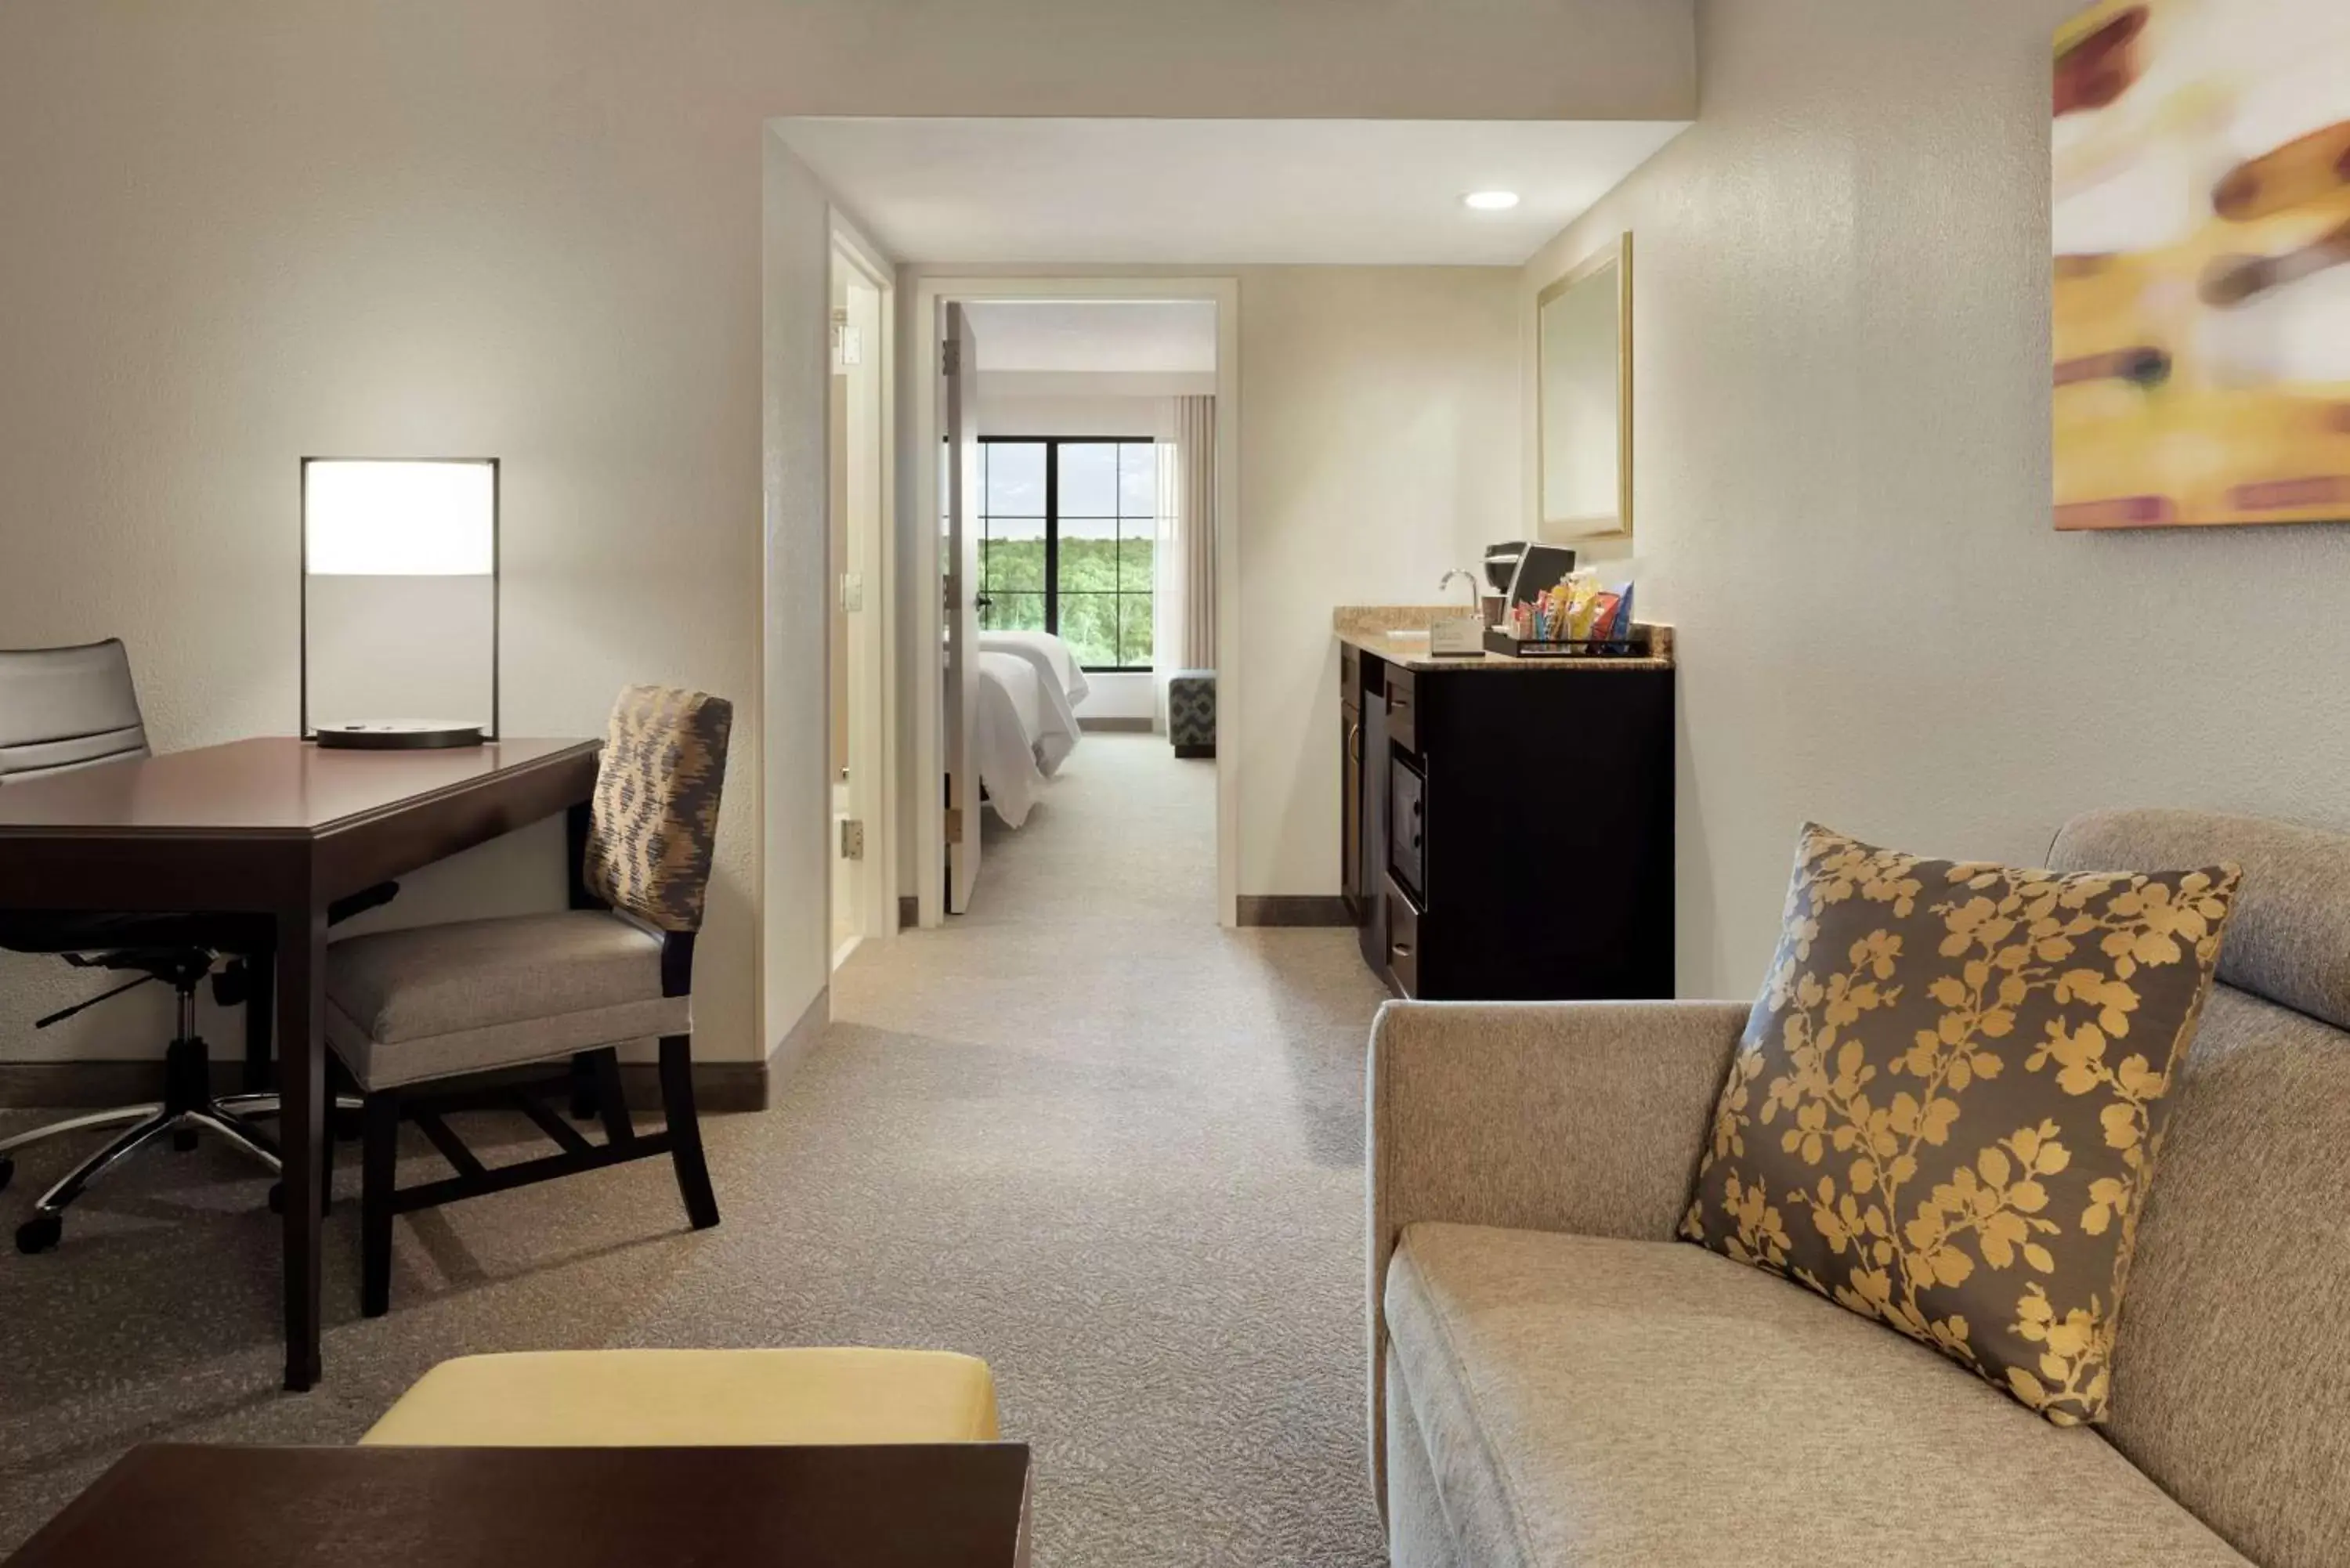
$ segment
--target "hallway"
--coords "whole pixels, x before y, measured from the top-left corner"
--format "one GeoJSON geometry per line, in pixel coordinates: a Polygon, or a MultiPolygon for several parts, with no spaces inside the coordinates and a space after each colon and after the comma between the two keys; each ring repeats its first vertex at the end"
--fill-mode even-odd
{"type": "Polygon", "coordinates": [[[836,984],[833,1029],[787,1096],[833,1151],[827,1230],[889,1214],[858,1274],[899,1294],[881,1311],[914,1325],[899,1336],[961,1345],[995,1364],[1007,1431],[1037,1444],[1039,1562],[1056,1564],[1349,1563],[1384,1561],[1367,1492],[1362,1427],[1362,1058],[1368,1021],[1381,996],[1344,931],[1218,929],[1214,918],[1214,764],[1173,760],[1160,736],[1090,733],[1020,833],[990,832],[972,913],[852,960],[836,984]]]}
{"type": "MultiPolygon", "coordinates": [[[[973,914],[859,952],[837,980],[834,1025],[764,1115],[712,1117],[707,1135],[725,1222],[699,1237],[684,1231],[665,1169],[627,1168],[414,1216],[398,1227],[391,1315],[363,1321],[355,1303],[355,1204],[339,1203],[328,1231],[327,1382],[301,1397],[277,1392],[276,1229],[260,1181],[219,1149],[137,1162],[91,1197],[57,1254],[0,1257],[0,1306],[11,1362],[0,1387],[0,1551],[14,1545],[134,1441],[348,1442],[433,1362],[471,1351],[603,1345],[931,1345],[977,1353],[995,1367],[1006,1433],[1035,1444],[1037,1562],[1048,1568],[1365,1563],[1381,1561],[1363,1441],[1361,1067],[1367,1022],[1380,996],[1342,931],[1222,931],[1213,924],[1212,763],[1176,762],[1155,736],[1091,734],[1022,833],[993,836],[973,914]]],[[[61,1147],[25,1163],[18,1186],[36,1189],[61,1147]]]]}

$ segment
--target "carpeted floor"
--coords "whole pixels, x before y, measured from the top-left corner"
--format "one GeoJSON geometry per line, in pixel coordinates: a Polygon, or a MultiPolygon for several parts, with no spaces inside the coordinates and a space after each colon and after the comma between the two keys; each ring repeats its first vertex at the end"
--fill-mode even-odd
{"type": "MultiPolygon", "coordinates": [[[[977,908],[945,929],[866,948],[836,980],[833,1027],[767,1114],[712,1119],[708,1137],[725,1223],[701,1236],[685,1231],[665,1164],[644,1164],[430,1212],[400,1222],[390,1316],[356,1316],[355,1204],[330,1220],[326,1383],[305,1397],[277,1391],[275,1231],[259,1181],[219,1150],[144,1160],[76,1209],[63,1250],[37,1259],[0,1253],[0,1551],[15,1545],[130,1444],[147,1439],[345,1442],[434,1361],[468,1351],[560,1346],[846,1343],[942,1345],[980,1354],[995,1366],[1007,1432],[1036,1445],[1037,1562],[1051,1568],[1172,1564],[1371,1564],[1384,1560],[1363,1460],[1360,1062],[1378,992],[1342,931],[1217,929],[1213,909],[1213,763],[1177,762],[1150,736],[1089,735],[1022,833],[990,832],[977,908]]],[[[13,1221],[68,1152],[50,1147],[26,1159],[0,1210],[13,1221]]]]}

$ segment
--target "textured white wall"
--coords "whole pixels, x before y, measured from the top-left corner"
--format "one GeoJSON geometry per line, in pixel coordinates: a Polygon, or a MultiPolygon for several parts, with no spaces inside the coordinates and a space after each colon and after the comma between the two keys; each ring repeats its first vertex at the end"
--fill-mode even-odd
{"type": "Polygon", "coordinates": [[[2106,805],[2167,804],[2241,810],[2350,828],[2350,526],[2059,535],[2050,526],[2048,138],[2051,36],[2073,0],[1991,0],[1888,7],[1879,0],[1718,0],[1701,6],[1702,118],[1525,270],[1525,296],[1612,233],[1636,234],[1636,535],[1629,550],[1646,615],[1680,627],[1679,982],[1683,994],[1748,994],[1766,967],[1796,831],[1806,816],[1922,852],[2036,859],[2068,814],[2106,805]]]}
{"type": "Polygon", "coordinates": [[[763,318],[764,490],[764,723],[769,736],[764,794],[760,1037],[771,1054],[827,984],[830,950],[830,619],[828,439],[832,244],[828,195],[802,162],[771,133],[764,139],[764,306],[763,318]]]}
{"type": "Polygon", "coordinates": [[[1240,892],[1245,895],[1334,895],[1340,889],[1338,665],[1330,612],[1338,604],[1430,604],[1447,569],[1477,566],[1483,542],[1515,536],[1518,513],[1518,276],[1512,268],[1280,268],[1247,269],[1241,283],[1242,745],[1240,892]]]}
{"type": "MultiPolygon", "coordinates": [[[[762,123],[792,113],[1683,119],[1694,109],[1693,30],[1684,0],[1486,1],[1366,10],[1354,0],[1204,0],[1180,7],[1128,0],[358,0],[290,7],[275,0],[16,0],[0,10],[0,643],[130,636],[158,742],[172,748],[292,727],[295,709],[296,462],[302,453],[493,453],[504,460],[505,713],[513,732],[594,732],[619,686],[649,678],[699,685],[737,700],[736,749],[696,998],[702,1048],[711,1055],[758,1055],[756,923],[763,758],[822,753],[822,731],[762,736],[762,559],[805,562],[805,547],[762,543],[763,420],[762,123]]],[[[54,964],[0,968],[0,1060],[22,1047],[17,1023],[58,989],[54,964]]],[[[815,846],[768,853],[821,857],[822,815],[796,810],[791,784],[779,830],[815,846]]],[[[88,1040],[108,1054],[143,1045],[140,1027],[113,1021],[88,1040]]],[[[822,878],[775,888],[821,920],[822,878]]],[[[770,981],[811,987],[795,956],[763,966],[770,981]]],[[[770,1018],[797,1017],[794,997],[771,995],[770,1018]]]]}

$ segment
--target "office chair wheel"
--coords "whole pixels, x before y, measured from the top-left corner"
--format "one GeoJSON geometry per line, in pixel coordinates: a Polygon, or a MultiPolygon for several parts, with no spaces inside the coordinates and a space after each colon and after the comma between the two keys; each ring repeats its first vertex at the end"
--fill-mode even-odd
{"type": "Polygon", "coordinates": [[[16,1233],[16,1245],[20,1253],[28,1255],[36,1254],[55,1248],[60,1241],[62,1232],[62,1216],[52,1213],[38,1213],[19,1227],[16,1233]]]}
{"type": "Polygon", "coordinates": [[[0,1157],[0,1190],[5,1190],[13,1179],[15,1168],[13,1158],[6,1157],[0,1157]]]}
{"type": "Polygon", "coordinates": [[[193,1128],[183,1128],[174,1129],[172,1135],[172,1146],[175,1151],[182,1153],[191,1152],[198,1147],[199,1135],[193,1128]]]}

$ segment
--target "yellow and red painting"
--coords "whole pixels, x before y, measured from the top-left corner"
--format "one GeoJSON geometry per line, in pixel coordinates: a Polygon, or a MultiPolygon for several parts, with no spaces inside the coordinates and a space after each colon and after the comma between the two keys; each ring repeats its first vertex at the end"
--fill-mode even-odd
{"type": "Polygon", "coordinates": [[[2054,524],[2064,530],[2350,520],[2350,0],[2106,0],[2061,30],[2056,40],[2054,151],[2054,524]]]}

